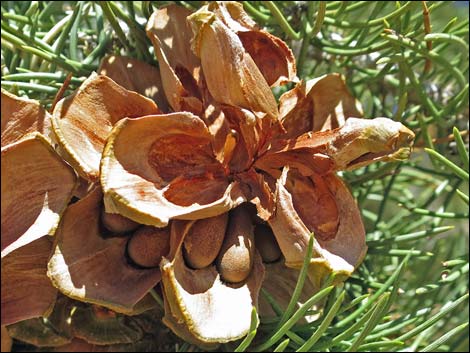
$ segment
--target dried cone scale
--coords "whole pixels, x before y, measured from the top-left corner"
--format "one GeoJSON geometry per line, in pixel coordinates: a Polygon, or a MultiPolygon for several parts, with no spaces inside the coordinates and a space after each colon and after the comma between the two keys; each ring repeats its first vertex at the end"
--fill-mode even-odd
{"type": "MultiPolygon", "coordinates": [[[[203,348],[214,348],[216,344],[232,341],[243,337],[249,332],[253,308],[258,306],[259,291],[264,277],[264,266],[258,253],[252,248],[254,252],[253,257],[245,256],[245,271],[249,275],[240,282],[240,275],[236,279],[237,283],[229,282],[220,269],[218,260],[213,264],[200,269],[191,269],[184,258],[183,247],[184,238],[192,226],[191,222],[177,220],[171,223],[171,249],[169,255],[163,259],[160,265],[162,276],[162,284],[165,306],[165,314],[163,321],[175,333],[186,341],[197,345],[203,348]]],[[[243,205],[235,210],[242,212],[229,213],[229,222],[221,254],[224,254],[224,248],[228,234],[233,233],[234,224],[241,223],[248,224],[252,230],[250,218],[243,205]]],[[[236,264],[226,263],[222,260],[226,268],[236,264]]]]}
{"type": "Polygon", "coordinates": [[[80,176],[90,181],[95,182],[99,180],[100,172],[100,163],[105,142],[114,125],[123,118],[134,118],[150,114],[159,114],[160,110],[152,100],[132,91],[126,90],[108,77],[93,73],[80,87],[75,93],[59,101],[55,107],[52,116],[52,126],[56,140],[63,151],[63,157],[73,166],[80,176]]]}
{"type": "Polygon", "coordinates": [[[285,266],[301,269],[311,232],[319,232],[319,236],[314,237],[313,252],[309,267],[309,276],[314,286],[318,289],[329,274],[335,272],[337,281],[342,281],[349,276],[363,259],[367,250],[367,246],[365,242],[365,231],[361,220],[361,216],[354,199],[345,185],[336,175],[332,174],[323,177],[321,188],[313,188],[313,183],[307,185],[303,179],[290,181],[301,190],[306,190],[309,185],[312,189],[306,195],[315,199],[321,199],[326,194],[333,197],[337,206],[330,209],[323,209],[325,224],[318,221],[312,213],[318,213],[317,209],[304,208],[298,213],[295,207],[295,198],[302,196],[300,192],[289,192],[286,180],[290,178],[298,178],[297,174],[291,173],[286,167],[277,183],[277,197],[276,214],[269,222],[285,258],[285,266]],[[336,233],[332,237],[330,232],[321,233],[321,230],[335,228],[338,224],[336,233]],[[304,219],[314,220],[314,223],[305,223],[304,219]],[[326,224],[327,228],[322,228],[326,224]]]}
{"type": "Polygon", "coordinates": [[[309,178],[293,173],[296,177],[288,178],[286,184],[288,189],[292,196],[294,208],[309,230],[314,232],[315,237],[324,241],[334,239],[337,233],[339,225],[339,213],[337,201],[323,179],[315,174],[309,178]],[[321,208],[316,206],[321,204],[321,208]]]}
{"type": "Polygon", "coordinates": [[[47,275],[55,287],[68,297],[82,302],[86,302],[104,306],[114,311],[125,313],[131,312],[137,307],[139,302],[161,279],[159,268],[143,269],[138,267],[126,258],[126,252],[128,237],[109,237],[102,233],[103,229],[100,219],[100,215],[102,207],[103,195],[99,186],[95,186],[89,194],[67,207],[60,224],[54,236],[55,240],[50,258],[47,267],[47,275]]]}

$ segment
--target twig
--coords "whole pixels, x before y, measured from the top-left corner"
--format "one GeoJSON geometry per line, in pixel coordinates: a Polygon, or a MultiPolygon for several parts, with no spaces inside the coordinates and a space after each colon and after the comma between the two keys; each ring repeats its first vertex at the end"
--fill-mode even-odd
{"type": "Polygon", "coordinates": [[[62,98],[70,83],[73,75],[71,74],[73,73],[68,73],[62,85],[59,90],[55,96],[49,112],[51,113],[53,112],[56,105],[62,98]]]}
{"type": "MultiPolygon", "coordinates": [[[[455,140],[455,138],[453,134],[449,134],[449,135],[445,137],[437,138],[432,139],[432,143],[435,144],[447,144],[450,142],[455,140]]],[[[425,142],[423,141],[417,142],[419,143],[414,144],[414,148],[423,148],[427,147],[425,142]]],[[[459,133],[461,137],[465,137],[469,135],[469,130],[464,130],[459,132],[459,133]]]]}
{"type": "MultiPolygon", "coordinates": [[[[425,34],[430,34],[431,32],[431,26],[429,12],[426,2],[427,1],[422,1],[423,12],[424,28],[425,34]]],[[[432,63],[431,61],[428,57],[425,62],[424,73],[425,75],[430,70],[432,63]]],[[[427,39],[426,44],[428,51],[432,51],[432,41],[427,39]]]]}

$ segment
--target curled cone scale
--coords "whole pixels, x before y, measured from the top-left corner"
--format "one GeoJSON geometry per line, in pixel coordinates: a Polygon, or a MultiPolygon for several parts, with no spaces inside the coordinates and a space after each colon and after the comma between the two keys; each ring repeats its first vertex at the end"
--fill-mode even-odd
{"type": "Polygon", "coordinates": [[[273,142],[270,149],[254,163],[256,167],[277,176],[279,169],[287,165],[297,168],[304,175],[310,175],[314,173],[324,175],[334,171],[343,170],[350,170],[379,161],[405,160],[409,157],[414,136],[413,132],[400,123],[384,118],[366,119],[348,118],[344,125],[336,129],[313,133],[309,132],[292,139],[278,139],[273,142]]]}
{"type": "Polygon", "coordinates": [[[280,119],[287,132],[286,138],[290,138],[298,136],[304,133],[311,132],[331,130],[343,126],[347,118],[354,117],[359,118],[363,116],[361,105],[349,92],[342,76],[338,74],[327,74],[320,77],[306,81],[301,81],[292,89],[282,95],[279,100],[280,119]]]}
{"type": "Polygon", "coordinates": [[[160,280],[161,276],[158,268],[143,270],[135,267],[126,259],[126,251],[127,237],[121,237],[105,238],[100,235],[100,215],[102,200],[102,193],[99,187],[95,187],[86,197],[69,206],[64,214],[60,225],[57,231],[51,257],[48,263],[48,269],[47,273],[54,286],[67,296],[74,299],[103,306],[119,312],[131,312],[136,305],[160,280]]]}
{"type": "Polygon", "coordinates": [[[318,234],[315,238],[313,248],[313,253],[309,269],[309,276],[315,287],[319,288],[328,275],[334,272],[339,280],[350,275],[366,254],[365,233],[359,210],[350,192],[341,180],[333,174],[324,176],[316,189],[313,183],[301,186],[303,194],[296,193],[295,184],[290,191],[286,185],[289,178],[296,178],[296,174],[292,175],[286,167],[277,183],[276,194],[276,211],[269,223],[275,235],[284,257],[287,266],[298,269],[302,266],[311,233],[318,234]],[[321,200],[324,193],[328,194],[333,207],[322,210],[323,205],[321,200]],[[327,234],[322,226],[328,228],[327,234]],[[320,208],[322,213],[318,214],[320,208]],[[327,225],[332,222],[332,226],[327,225]]]}
{"type": "Polygon", "coordinates": [[[248,277],[238,284],[231,284],[223,281],[215,265],[200,269],[193,270],[186,265],[184,259],[182,251],[182,244],[190,226],[175,222],[172,229],[172,249],[168,258],[164,258],[161,264],[162,280],[165,302],[165,313],[164,322],[168,324],[175,333],[191,342],[204,346],[208,344],[222,343],[238,339],[246,335],[250,327],[252,308],[258,306],[258,296],[264,275],[264,267],[258,254],[254,254],[253,265],[248,277]]]}
{"type": "Polygon", "coordinates": [[[130,91],[134,91],[155,101],[161,111],[166,112],[169,110],[167,102],[164,94],[160,72],[158,68],[136,59],[129,57],[110,55],[102,59],[100,66],[97,73],[108,77],[121,86],[130,91]]]}
{"type": "Polygon", "coordinates": [[[199,91],[199,87],[201,78],[200,61],[191,50],[190,42],[192,37],[192,33],[186,19],[192,12],[182,7],[175,5],[170,5],[154,12],[149,19],[146,28],[147,35],[150,38],[155,49],[155,53],[159,63],[163,89],[169,104],[175,111],[189,111],[197,114],[202,112],[203,108],[201,93],[199,91]]]}
{"type": "Polygon", "coordinates": [[[248,109],[261,117],[266,116],[275,121],[278,116],[277,104],[268,84],[252,58],[244,48],[242,43],[238,36],[212,12],[203,6],[200,10],[189,16],[188,20],[195,35],[192,44],[194,52],[200,59],[202,68],[209,92],[217,102],[248,109]]]}
{"type": "Polygon", "coordinates": [[[104,193],[104,199],[107,211],[121,214],[140,223],[159,227],[166,226],[170,219],[195,219],[215,216],[223,213],[244,201],[238,182],[228,182],[223,165],[216,159],[211,146],[211,135],[202,120],[187,111],[163,115],[153,115],[135,119],[124,119],[116,125],[107,143],[101,164],[101,183],[104,193]],[[136,146],[136,150],[129,150],[128,145],[136,146]]]}
{"type": "Polygon", "coordinates": [[[1,148],[1,192],[2,196],[1,211],[1,238],[2,258],[11,252],[45,235],[53,235],[58,224],[61,216],[71,197],[76,184],[76,175],[72,168],[62,160],[45,137],[38,132],[34,132],[13,143],[1,148]]]}
{"type": "Polygon", "coordinates": [[[261,29],[248,15],[244,10],[242,3],[231,1],[214,1],[207,4],[207,9],[211,11],[232,31],[237,34],[242,43],[245,50],[249,53],[268,84],[272,87],[281,85],[291,81],[296,81],[296,67],[294,55],[288,46],[279,38],[261,29]]]}
{"type": "Polygon", "coordinates": [[[51,240],[44,236],[29,243],[10,253],[1,259],[1,325],[7,325],[32,318],[40,317],[50,311],[55,302],[57,294],[57,289],[53,287],[46,274],[47,263],[51,250],[52,245],[51,240]]]}
{"type": "Polygon", "coordinates": [[[1,146],[3,147],[19,140],[29,133],[38,132],[48,139],[51,131],[51,127],[50,114],[41,106],[39,102],[34,100],[15,96],[2,88],[1,93],[1,146]]]}
{"type": "Polygon", "coordinates": [[[46,267],[52,244],[48,235],[53,235],[76,186],[77,177],[73,170],[54,150],[48,137],[50,130],[50,117],[39,102],[17,97],[2,90],[2,139],[1,162],[1,254],[2,260],[1,273],[2,303],[1,318],[2,325],[9,324],[43,315],[50,310],[56,299],[57,291],[51,284],[46,275],[46,267]]]}
{"type": "Polygon", "coordinates": [[[125,89],[106,76],[94,74],[86,80],[74,94],[63,99],[55,106],[52,118],[52,127],[59,145],[64,152],[64,156],[83,178],[93,182],[99,181],[99,166],[105,142],[114,124],[121,119],[126,117],[131,118],[160,112],[156,104],[151,100],[139,94],[125,89]]]}

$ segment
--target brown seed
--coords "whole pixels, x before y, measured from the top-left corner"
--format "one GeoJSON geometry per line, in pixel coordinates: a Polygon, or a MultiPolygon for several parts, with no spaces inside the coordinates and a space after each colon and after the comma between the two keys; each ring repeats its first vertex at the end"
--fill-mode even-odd
{"type": "Polygon", "coordinates": [[[114,233],[126,233],[135,230],[140,225],[134,221],[119,214],[106,213],[103,207],[101,214],[101,221],[104,227],[110,231],[114,233]]]}
{"type": "Polygon", "coordinates": [[[168,254],[169,250],[170,236],[170,231],[169,227],[163,228],[158,228],[150,226],[143,226],[134,232],[128,243],[127,248],[129,257],[138,265],[144,267],[155,267],[159,265],[162,257],[168,254]]]}
{"type": "Polygon", "coordinates": [[[264,262],[268,263],[277,261],[281,256],[281,251],[273,233],[270,227],[266,225],[262,224],[257,224],[254,231],[255,235],[255,243],[256,247],[260,254],[264,262]]]}
{"type": "Polygon", "coordinates": [[[228,227],[222,248],[217,258],[217,266],[222,279],[228,282],[236,283],[245,280],[250,273],[252,267],[254,254],[254,227],[248,210],[244,206],[240,206],[231,212],[228,227]]]}
{"type": "Polygon", "coordinates": [[[186,261],[189,266],[195,269],[200,269],[209,266],[216,258],[221,248],[225,236],[228,220],[228,214],[227,212],[217,216],[196,221],[189,231],[184,241],[184,256],[186,261]]]}

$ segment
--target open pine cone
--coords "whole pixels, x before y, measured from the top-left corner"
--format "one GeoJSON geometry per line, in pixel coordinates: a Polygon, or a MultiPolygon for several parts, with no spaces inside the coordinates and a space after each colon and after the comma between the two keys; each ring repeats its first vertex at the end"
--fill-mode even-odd
{"type": "Polygon", "coordinates": [[[245,336],[249,330],[253,307],[258,308],[258,295],[264,284],[282,304],[295,284],[295,271],[302,266],[311,233],[315,236],[308,274],[307,297],[320,288],[329,274],[336,274],[336,284],[346,279],[362,261],[367,249],[361,216],[351,192],[335,172],[360,167],[376,161],[403,160],[409,156],[414,134],[408,128],[387,118],[365,119],[340,74],[329,74],[307,81],[297,79],[294,56],[285,42],[259,28],[237,2],[211,2],[194,13],[174,4],[158,10],[148,20],[146,31],[153,44],[160,69],[131,58],[112,56],[104,59],[98,73],[93,73],[74,94],[61,100],[50,115],[36,102],[2,93],[2,321],[13,337],[21,337],[21,325],[40,325],[35,318],[44,316],[63,335],[32,344],[51,346],[90,344],[125,349],[118,345],[140,342],[155,331],[143,328],[153,323],[140,317],[154,315],[185,340],[207,348],[245,336]],[[95,336],[85,333],[78,323],[89,315],[88,325],[111,325],[125,340],[111,337],[98,328],[95,336]],[[276,101],[271,88],[289,83],[295,85],[276,101]],[[148,292],[163,296],[164,314],[158,311],[148,292]],[[286,280],[277,290],[271,281],[286,280]]]}

